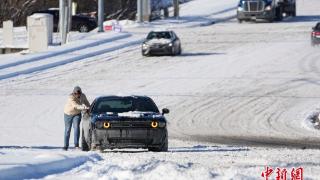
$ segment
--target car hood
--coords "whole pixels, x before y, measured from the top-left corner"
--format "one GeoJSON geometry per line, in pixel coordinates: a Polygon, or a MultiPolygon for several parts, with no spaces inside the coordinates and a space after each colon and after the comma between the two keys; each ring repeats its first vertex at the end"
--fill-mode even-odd
{"type": "Polygon", "coordinates": [[[149,45],[156,44],[168,44],[172,42],[172,40],[170,39],[166,39],[162,38],[160,39],[156,39],[146,40],[145,43],[149,45]]]}
{"type": "MultiPolygon", "coordinates": [[[[268,6],[272,4],[272,0],[261,0],[264,1],[265,5],[268,6]]],[[[239,6],[242,6],[242,3],[248,1],[250,0],[243,0],[242,0],[239,2],[239,6]]],[[[253,0],[254,1],[260,1],[258,0],[253,0]]],[[[253,1],[251,0],[249,1],[253,1]]]]}

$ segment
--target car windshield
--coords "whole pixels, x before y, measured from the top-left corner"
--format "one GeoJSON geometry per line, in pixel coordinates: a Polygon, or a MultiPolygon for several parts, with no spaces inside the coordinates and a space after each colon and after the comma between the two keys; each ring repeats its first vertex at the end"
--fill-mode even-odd
{"type": "Polygon", "coordinates": [[[166,31],[162,31],[164,32],[150,32],[147,37],[147,39],[163,39],[161,38],[166,39],[171,39],[171,35],[170,32],[166,31]]]}
{"type": "MultiPolygon", "coordinates": [[[[239,2],[239,4],[250,1],[250,2],[255,1],[255,0],[242,0],[239,2]]],[[[261,0],[263,1],[267,4],[273,3],[272,2],[272,0],[261,0]]],[[[260,0],[256,0],[257,1],[258,1],[260,0]]]]}
{"type": "Polygon", "coordinates": [[[148,98],[144,98],[138,97],[140,98],[132,97],[127,97],[111,98],[105,97],[107,98],[102,98],[98,99],[94,106],[92,110],[92,114],[93,113],[99,114],[109,112],[120,113],[132,111],[150,112],[154,112],[159,113],[158,109],[152,100],[148,98]]]}

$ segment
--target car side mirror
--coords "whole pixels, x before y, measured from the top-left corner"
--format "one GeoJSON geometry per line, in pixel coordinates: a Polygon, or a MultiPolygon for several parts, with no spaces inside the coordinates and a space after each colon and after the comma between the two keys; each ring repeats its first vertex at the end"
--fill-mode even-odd
{"type": "Polygon", "coordinates": [[[162,110],[162,114],[164,115],[165,114],[169,114],[170,110],[169,112],[169,109],[165,108],[163,109],[162,110]]]}
{"type": "Polygon", "coordinates": [[[312,27],[312,30],[315,30],[315,27],[312,27]]]}

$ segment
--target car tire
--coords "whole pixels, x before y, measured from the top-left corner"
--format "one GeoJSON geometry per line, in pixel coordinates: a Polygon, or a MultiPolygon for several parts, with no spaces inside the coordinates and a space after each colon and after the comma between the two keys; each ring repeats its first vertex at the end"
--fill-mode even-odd
{"type": "MultiPolygon", "coordinates": [[[[90,151],[91,149],[91,144],[88,140],[87,142],[84,136],[84,129],[82,129],[82,133],[81,144],[82,146],[81,147],[82,151],[90,151]]],[[[90,132],[89,135],[90,137],[90,132]]]]}
{"type": "Polygon", "coordinates": [[[296,4],[295,4],[293,9],[292,16],[295,17],[296,17],[296,4]]]}
{"type": "Polygon", "coordinates": [[[161,147],[159,148],[160,152],[167,152],[168,150],[168,137],[166,137],[165,141],[161,147]]]}
{"type": "Polygon", "coordinates": [[[87,24],[80,24],[79,23],[78,30],[80,33],[84,33],[89,32],[89,28],[87,24]]]}
{"type": "Polygon", "coordinates": [[[168,134],[166,130],[166,136],[162,144],[158,147],[152,147],[148,148],[149,151],[158,152],[167,152],[168,150],[168,134]]]}
{"type": "Polygon", "coordinates": [[[144,53],[142,50],[141,52],[142,56],[149,56],[149,53],[144,53]]]}
{"type": "Polygon", "coordinates": [[[268,19],[267,22],[272,23],[274,22],[274,19],[270,18],[272,19],[268,19]]]}
{"type": "Polygon", "coordinates": [[[276,16],[275,20],[277,21],[281,21],[283,19],[282,12],[281,8],[279,7],[277,7],[276,10],[275,16],[276,16]]]}
{"type": "Polygon", "coordinates": [[[171,52],[171,56],[175,56],[177,53],[176,54],[176,49],[173,44],[171,52]]]}
{"type": "Polygon", "coordinates": [[[243,21],[244,20],[238,19],[238,23],[241,24],[243,21]]]}
{"type": "Polygon", "coordinates": [[[179,46],[179,50],[177,54],[177,55],[181,55],[182,54],[182,50],[181,46],[179,46]]]}

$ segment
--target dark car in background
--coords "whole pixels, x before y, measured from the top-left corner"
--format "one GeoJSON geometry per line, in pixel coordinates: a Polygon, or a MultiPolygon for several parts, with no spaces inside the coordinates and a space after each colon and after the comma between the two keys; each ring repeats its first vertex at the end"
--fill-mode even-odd
{"type": "MultiPolygon", "coordinates": [[[[71,31],[88,32],[96,28],[97,27],[97,23],[96,18],[95,18],[88,16],[77,14],[79,15],[74,15],[72,16],[72,20],[71,31]]],[[[53,15],[53,22],[54,32],[56,32],[58,31],[59,23],[59,9],[57,8],[51,8],[47,10],[33,12],[32,14],[39,13],[44,13],[53,15]]]]}
{"type": "Polygon", "coordinates": [[[239,24],[243,21],[249,21],[253,20],[255,21],[259,19],[264,20],[268,20],[266,21],[272,22],[275,20],[279,21],[283,19],[284,16],[296,16],[296,0],[239,0],[237,11],[237,17],[239,24]]]}
{"type": "Polygon", "coordinates": [[[142,45],[142,55],[144,56],[157,55],[177,55],[181,54],[182,51],[181,46],[181,42],[179,38],[174,31],[166,31],[161,30],[159,31],[152,31],[150,32],[145,40],[142,45]]]}
{"type": "Polygon", "coordinates": [[[320,43],[320,22],[318,22],[315,27],[312,28],[311,37],[311,45],[316,46],[314,45],[319,45],[320,43]]]}
{"type": "Polygon", "coordinates": [[[164,114],[170,113],[168,109],[163,109],[161,113],[152,99],[145,96],[103,96],[95,99],[91,106],[90,113],[83,116],[82,123],[82,150],[86,151],[98,149],[99,150],[129,148],[142,148],[147,149],[150,151],[168,151],[168,139],[167,122],[164,114]]]}

